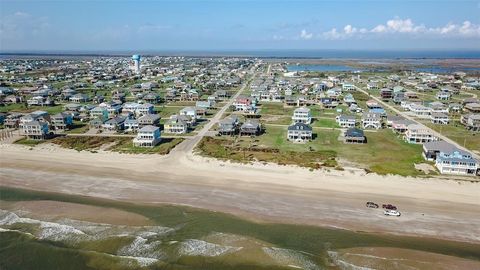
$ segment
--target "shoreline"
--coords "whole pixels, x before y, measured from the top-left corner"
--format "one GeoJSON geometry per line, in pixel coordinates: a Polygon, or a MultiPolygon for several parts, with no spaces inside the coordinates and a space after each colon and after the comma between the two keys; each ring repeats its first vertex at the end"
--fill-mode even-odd
{"type": "Polygon", "coordinates": [[[17,145],[1,145],[0,163],[3,167],[0,177],[2,186],[35,190],[149,204],[161,204],[186,205],[207,210],[223,212],[256,221],[308,225],[375,233],[416,236],[475,243],[480,243],[480,219],[472,215],[480,204],[478,183],[462,182],[431,178],[426,179],[396,176],[386,176],[346,171],[312,171],[297,167],[257,163],[250,165],[227,162],[190,154],[183,156],[132,155],[106,152],[93,153],[64,149],[52,145],[38,146],[30,150],[26,147],[17,145]],[[402,218],[385,217],[380,209],[367,209],[364,204],[371,200],[379,204],[390,203],[397,205],[402,213],[402,218]]]}

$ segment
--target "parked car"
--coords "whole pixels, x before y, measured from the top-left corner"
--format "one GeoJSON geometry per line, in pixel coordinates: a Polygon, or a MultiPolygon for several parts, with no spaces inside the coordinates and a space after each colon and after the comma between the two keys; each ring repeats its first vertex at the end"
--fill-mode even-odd
{"type": "Polygon", "coordinates": [[[369,208],[379,208],[379,205],[373,202],[370,202],[370,201],[366,203],[366,207],[369,208]]]}
{"type": "Polygon", "coordinates": [[[397,217],[401,216],[401,213],[400,212],[395,210],[390,210],[388,209],[384,211],[384,215],[389,216],[397,216],[397,217]]]}
{"type": "Polygon", "coordinates": [[[382,208],[390,210],[397,210],[397,207],[394,205],[388,204],[384,204],[383,203],[382,208]]]}

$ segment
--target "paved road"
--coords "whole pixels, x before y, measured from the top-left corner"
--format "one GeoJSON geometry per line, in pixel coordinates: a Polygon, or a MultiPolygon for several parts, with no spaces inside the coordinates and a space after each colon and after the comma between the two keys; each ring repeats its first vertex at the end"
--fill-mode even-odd
{"type": "Polygon", "coordinates": [[[355,86],[357,90],[369,96],[384,106],[405,118],[423,126],[427,129],[433,134],[437,137],[456,146],[458,148],[465,151],[472,153],[473,157],[480,160],[480,156],[475,153],[472,151],[462,146],[456,142],[436,131],[426,126],[420,122],[416,119],[410,116],[405,112],[401,111],[390,105],[378,98],[372,95],[363,89],[359,87],[355,86]]]}
{"type": "Polygon", "coordinates": [[[236,98],[246,89],[249,84],[249,82],[255,78],[256,74],[254,74],[251,78],[247,78],[244,84],[228,101],[209,121],[197,134],[193,136],[188,140],[183,141],[182,143],[177,146],[170,152],[169,156],[173,159],[191,152],[204,136],[211,135],[210,129],[219,122],[221,118],[226,111],[233,103],[236,98]]]}

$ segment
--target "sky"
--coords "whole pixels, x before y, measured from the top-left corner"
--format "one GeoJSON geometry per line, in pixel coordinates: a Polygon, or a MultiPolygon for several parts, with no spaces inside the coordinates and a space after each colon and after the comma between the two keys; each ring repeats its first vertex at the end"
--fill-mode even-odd
{"type": "Polygon", "coordinates": [[[184,0],[168,1],[138,0],[134,1],[122,0],[58,0],[54,1],[32,0],[0,0],[0,51],[92,51],[151,50],[155,51],[170,50],[282,50],[286,49],[303,50],[339,49],[346,50],[398,50],[438,49],[445,50],[480,49],[480,1],[444,0],[421,1],[417,0],[342,0],[330,1],[298,0],[294,1],[246,0],[184,0]]]}

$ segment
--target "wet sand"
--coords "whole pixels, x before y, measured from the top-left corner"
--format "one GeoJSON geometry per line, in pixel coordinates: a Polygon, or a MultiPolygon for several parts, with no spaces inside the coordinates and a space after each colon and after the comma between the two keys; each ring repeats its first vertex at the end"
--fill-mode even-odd
{"type": "Polygon", "coordinates": [[[345,269],[361,269],[394,270],[424,269],[422,270],[449,270],[472,269],[480,269],[480,262],[467,259],[421,251],[411,250],[398,248],[376,247],[372,247],[362,248],[352,248],[339,250],[335,252],[330,253],[331,258],[339,265],[345,267],[345,269]]]}
{"type": "Polygon", "coordinates": [[[111,208],[85,205],[73,203],[50,201],[20,201],[16,202],[0,201],[0,209],[21,213],[30,218],[53,220],[65,218],[97,223],[117,225],[142,226],[153,224],[149,219],[141,215],[111,208]]]}
{"type": "Polygon", "coordinates": [[[0,185],[38,190],[152,204],[165,203],[186,205],[230,213],[262,222],[279,222],[336,227],[359,231],[421,236],[480,243],[480,216],[474,215],[480,205],[480,185],[476,183],[431,179],[420,179],[391,176],[386,177],[365,173],[359,170],[333,171],[312,171],[295,167],[256,164],[252,165],[233,164],[191,155],[171,155],[163,157],[152,155],[129,155],[105,152],[93,153],[62,149],[48,144],[31,149],[17,145],[2,145],[0,159],[0,185]],[[402,213],[401,217],[386,217],[380,209],[369,209],[364,206],[366,201],[396,204],[402,213]]]}

